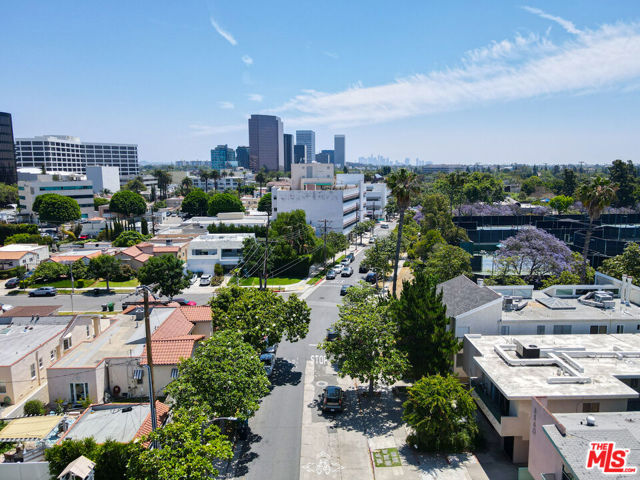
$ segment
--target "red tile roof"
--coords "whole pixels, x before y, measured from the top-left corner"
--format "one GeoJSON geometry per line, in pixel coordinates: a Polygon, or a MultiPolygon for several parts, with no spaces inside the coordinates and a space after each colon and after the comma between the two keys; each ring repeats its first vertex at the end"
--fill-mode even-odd
{"type": "Polygon", "coordinates": [[[135,260],[141,263],[142,263],[146,262],[150,257],[151,259],[151,255],[145,253],[141,253],[141,254],[135,257],[135,260]]]}
{"type": "Polygon", "coordinates": [[[26,317],[37,316],[45,316],[52,315],[62,307],[62,305],[41,305],[43,306],[35,305],[30,306],[17,306],[1,314],[0,313],[0,317],[26,317]]]}
{"type": "Polygon", "coordinates": [[[149,242],[143,242],[136,245],[139,248],[153,246],[153,244],[149,242]]]}
{"type": "MultiPolygon", "coordinates": [[[[157,400],[156,401],[156,410],[157,426],[160,427],[165,423],[168,416],[169,410],[169,406],[157,400]]],[[[152,429],[151,414],[148,414],[140,427],[134,437],[134,439],[143,437],[151,433],[152,429]]],[[[145,448],[147,445],[145,443],[145,448]]]]}
{"type": "MultiPolygon", "coordinates": [[[[202,335],[188,335],[177,339],[173,338],[160,340],[152,340],[151,344],[152,352],[152,358],[154,365],[177,365],[182,358],[191,358],[196,342],[205,337],[202,335]]],[[[140,365],[147,365],[146,344],[140,359],[140,365]]]]}
{"type": "Polygon", "coordinates": [[[136,257],[143,253],[135,246],[131,246],[120,252],[122,254],[124,254],[135,258],[136,257]]]}
{"type": "Polygon", "coordinates": [[[20,259],[26,255],[34,252],[26,251],[0,251],[0,259],[5,260],[13,260],[20,259]]]}
{"type": "Polygon", "coordinates": [[[212,318],[212,314],[210,306],[206,305],[207,306],[184,306],[180,307],[181,311],[187,319],[191,322],[211,322],[212,318]]]}
{"type": "Polygon", "coordinates": [[[168,339],[189,334],[193,328],[193,325],[177,307],[162,324],[154,332],[151,337],[153,341],[164,339],[168,339]]]}
{"type": "Polygon", "coordinates": [[[96,251],[89,254],[75,255],[67,255],[61,254],[57,255],[53,255],[48,259],[57,263],[70,262],[74,262],[81,259],[86,258],[90,258],[88,259],[94,258],[99,256],[103,253],[99,251],[96,251]]]}
{"type": "Polygon", "coordinates": [[[175,246],[154,246],[153,251],[155,253],[172,253],[177,252],[179,251],[179,247],[175,246]]]}

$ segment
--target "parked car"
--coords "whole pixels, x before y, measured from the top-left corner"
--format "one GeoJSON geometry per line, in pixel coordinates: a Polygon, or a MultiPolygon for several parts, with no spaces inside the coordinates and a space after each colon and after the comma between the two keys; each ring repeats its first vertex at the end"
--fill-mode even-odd
{"type": "Polygon", "coordinates": [[[332,269],[331,269],[327,272],[326,277],[326,279],[329,280],[335,279],[336,277],[336,272],[332,269]]]}
{"type": "Polygon", "coordinates": [[[366,265],[367,264],[360,264],[359,269],[359,273],[366,273],[370,270],[369,269],[366,265]]]}
{"type": "Polygon", "coordinates": [[[336,275],[341,273],[343,269],[343,265],[341,264],[337,264],[333,267],[332,268],[336,274],[336,275]]]}
{"type": "Polygon", "coordinates": [[[187,299],[180,297],[178,298],[173,298],[173,302],[175,302],[181,305],[182,306],[195,306],[198,304],[194,301],[188,301],[187,299]]]}
{"type": "Polygon", "coordinates": [[[276,355],[279,344],[277,343],[272,344],[274,345],[268,345],[262,352],[262,354],[271,354],[276,355]]]}
{"type": "Polygon", "coordinates": [[[348,262],[351,263],[355,260],[355,256],[354,253],[350,252],[352,253],[348,253],[345,258],[350,261],[348,262]]]}
{"type": "Polygon", "coordinates": [[[332,327],[328,329],[327,328],[326,341],[332,341],[338,339],[339,337],[338,331],[333,327],[332,327]]]}
{"type": "Polygon", "coordinates": [[[0,312],[5,312],[10,310],[14,308],[14,306],[9,304],[0,304],[0,312]]]}
{"type": "Polygon", "coordinates": [[[19,279],[16,277],[15,277],[8,279],[5,283],[5,288],[10,289],[18,287],[19,283],[19,279]]]}
{"type": "Polygon", "coordinates": [[[270,353],[266,353],[268,354],[261,354],[260,357],[261,362],[262,362],[265,369],[266,374],[270,377],[272,374],[274,369],[275,363],[275,355],[270,353]]]}
{"type": "Polygon", "coordinates": [[[342,285],[340,292],[341,297],[346,295],[348,290],[351,286],[352,285],[348,285],[344,284],[346,285],[342,285]]]}
{"type": "Polygon", "coordinates": [[[34,296],[32,297],[41,296],[56,296],[58,290],[54,287],[41,287],[29,292],[29,296],[34,296]]]}
{"type": "Polygon", "coordinates": [[[211,284],[211,280],[212,276],[208,274],[205,274],[200,277],[200,281],[199,285],[202,286],[207,286],[211,284]]]}
{"type": "Polygon", "coordinates": [[[344,393],[341,387],[335,386],[326,386],[321,395],[321,408],[323,412],[334,412],[338,411],[340,412],[344,410],[344,393]]]}
{"type": "Polygon", "coordinates": [[[194,274],[190,279],[190,284],[193,285],[198,282],[199,278],[197,274],[194,274]]]}
{"type": "Polygon", "coordinates": [[[383,222],[383,223],[380,224],[380,228],[384,229],[388,229],[390,228],[388,223],[383,222]]]}
{"type": "Polygon", "coordinates": [[[351,262],[346,258],[341,261],[341,264],[344,269],[345,268],[349,266],[351,262]]]}
{"type": "Polygon", "coordinates": [[[368,243],[370,244],[374,244],[376,240],[376,237],[375,236],[371,236],[369,239],[368,243]]]}
{"type": "Polygon", "coordinates": [[[342,272],[341,275],[343,277],[350,277],[353,273],[353,269],[350,267],[345,267],[342,272]]]}
{"type": "Polygon", "coordinates": [[[375,272],[370,272],[366,274],[365,280],[366,282],[371,283],[376,283],[377,281],[377,276],[375,272]]]}

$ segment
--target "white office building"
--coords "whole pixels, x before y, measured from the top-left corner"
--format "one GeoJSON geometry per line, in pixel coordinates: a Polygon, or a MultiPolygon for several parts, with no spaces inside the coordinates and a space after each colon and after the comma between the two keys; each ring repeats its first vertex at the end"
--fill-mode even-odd
{"type": "Polygon", "coordinates": [[[187,262],[186,269],[193,272],[214,275],[215,264],[221,264],[226,270],[230,270],[239,264],[242,259],[243,242],[248,238],[255,238],[254,233],[240,233],[236,234],[209,234],[201,235],[193,239],[190,243],[187,250],[187,262]]]}
{"type": "Polygon", "coordinates": [[[383,181],[379,183],[369,183],[365,184],[366,194],[366,216],[372,219],[385,218],[385,208],[387,204],[388,194],[388,190],[386,185],[383,181]]]}
{"type": "Polygon", "coordinates": [[[15,138],[15,153],[17,168],[31,167],[40,168],[44,167],[46,171],[51,173],[62,172],[68,172],[84,174],[87,166],[114,166],[119,168],[120,181],[125,182],[139,175],[137,144],[94,143],[81,142],[79,138],[71,136],[63,136],[49,135],[30,138],[15,138]]]}
{"type": "Polygon", "coordinates": [[[86,166],[86,174],[87,180],[91,181],[94,189],[94,193],[98,194],[107,189],[112,194],[117,192],[120,190],[119,169],[118,167],[110,166],[86,166]]]}
{"type": "MultiPolygon", "coordinates": [[[[93,183],[80,175],[70,175],[60,176],[58,180],[54,180],[54,175],[34,175],[35,179],[29,180],[18,180],[18,187],[20,215],[30,217],[35,214],[33,210],[33,204],[36,198],[40,195],[51,193],[69,197],[75,199],[79,204],[82,218],[87,218],[91,217],[95,210],[93,201],[94,195],[94,190],[93,183]]],[[[22,175],[23,174],[19,174],[19,179],[22,175]]]]}

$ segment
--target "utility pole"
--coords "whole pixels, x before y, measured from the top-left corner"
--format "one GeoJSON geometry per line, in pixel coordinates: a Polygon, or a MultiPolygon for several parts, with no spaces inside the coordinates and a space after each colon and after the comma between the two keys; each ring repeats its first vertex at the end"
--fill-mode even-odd
{"type": "Polygon", "coordinates": [[[270,212],[267,212],[266,238],[265,239],[265,253],[263,261],[262,277],[264,280],[264,286],[262,286],[262,279],[260,281],[260,289],[265,290],[267,289],[267,264],[269,252],[269,238],[270,216],[270,212]]]}
{"type": "Polygon", "coordinates": [[[320,220],[324,223],[323,232],[323,240],[324,244],[323,251],[323,268],[326,268],[326,264],[327,244],[327,219],[322,219],[324,220],[320,220]]]}
{"type": "Polygon", "coordinates": [[[145,331],[145,340],[147,352],[147,366],[149,377],[149,394],[152,425],[154,431],[157,427],[157,420],[155,408],[155,394],[154,387],[153,362],[152,358],[151,337],[149,306],[149,287],[145,285],[141,287],[143,289],[144,305],[145,331]]]}

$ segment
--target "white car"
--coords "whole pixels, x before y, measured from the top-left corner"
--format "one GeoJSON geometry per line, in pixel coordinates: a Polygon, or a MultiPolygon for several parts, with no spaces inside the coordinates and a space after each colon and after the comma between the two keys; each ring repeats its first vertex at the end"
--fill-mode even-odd
{"type": "Polygon", "coordinates": [[[374,244],[376,240],[376,237],[375,236],[371,236],[369,239],[368,243],[370,244],[374,244]]]}
{"type": "Polygon", "coordinates": [[[5,312],[14,308],[13,305],[7,304],[1,304],[0,306],[0,310],[3,312],[5,312]]]}
{"type": "Polygon", "coordinates": [[[343,269],[343,265],[341,264],[337,264],[331,268],[333,269],[333,270],[336,274],[337,275],[341,274],[341,273],[343,269]]]}
{"type": "Polygon", "coordinates": [[[200,281],[199,285],[202,286],[207,286],[211,284],[211,280],[212,276],[208,274],[205,274],[200,277],[200,281]]]}

